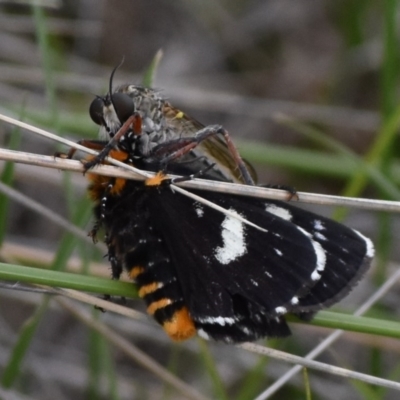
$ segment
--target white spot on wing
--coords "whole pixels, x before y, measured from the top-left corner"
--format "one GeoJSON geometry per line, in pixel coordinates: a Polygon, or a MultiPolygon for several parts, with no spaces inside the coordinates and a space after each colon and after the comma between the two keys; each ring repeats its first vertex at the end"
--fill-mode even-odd
{"type": "Polygon", "coordinates": [[[227,317],[205,317],[203,318],[196,318],[196,321],[203,324],[214,324],[223,326],[228,325],[232,325],[236,322],[235,318],[227,317]]]}
{"type": "Polygon", "coordinates": [[[279,249],[274,248],[274,251],[280,256],[284,255],[283,254],[279,249]]]}
{"type": "Polygon", "coordinates": [[[299,303],[299,298],[295,296],[290,300],[290,303],[293,305],[295,305],[299,303]]]}
{"type": "Polygon", "coordinates": [[[197,332],[199,336],[206,340],[210,340],[210,336],[202,329],[198,329],[197,332]]]}
{"type": "Polygon", "coordinates": [[[375,251],[373,243],[370,239],[361,234],[359,231],[355,230],[352,230],[365,241],[366,247],[366,255],[371,258],[373,258],[375,253],[375,251]]]}
{"type": "MultiPolygon", "coordinates": [[[[221,225],[222,229],[221,234],[223,242],[223,246],[215,248],[215,258],[222,264],[228,264],[238,258],[244,255],[247,250],[245,240],[245,234],[244,225],[242,222],[235,218],[227,215],[221,225]]],[[[233,209],[228,210],[232,213],[237,214],[233,209]]]]}
{"type": "Polygon", "coordinates": [[[280,306],[275,308],[275,312],[280,315],[285,314],[287,313],[287,309],[285,308],[286,307],[280,306]]]}
{"type": "Polygon", "coordinates": [[[318,231],[321,231],[326,229],[322,223],[322,221],[320,220],[315,220],[314,223],[314,229],[318,231]]]}
{"type": "Polygon", "coordinates": [[[327,241],[327,238],[322,234],[318,232],[317,231],[314,235],[314,237],[322,241],[327,241]]]}
{"type": "Polygon", "coordinates": [[[302,228],[301,229],[298,225],[297,227],[298,229],[309,238],[314,249],[316,257],[316,267],[314,271],[312,272],[311,277],[312,280],[315,281],[319,280],[321,277],[321,272],[323,272],[325,268],[326,262],[326,255],[325,251],[322,246],[318,242],[314,241],[309,233],[302,228]]]}
{"type": "Polygon", "coordinates": [[[311,276],[311,278],[313,281],[317,281],[321,278],[321,274],[317,271],[319,270],[314,270],[311,276]]]}
{"type": "Polygon", "coordinates": [[[279,217],[286,220],[291,221],[292,217],[292,215],[289,210],[286,209],[282,207],[279,207],[273,204],[268,204],[267,202],[266,207],[266,211],[279,217]]]}
{"type": "Polygon", "coordinates": [[[239,325],[238,324],[238,328],[244,333],[249,336],[250,335],[253,333],[250,329],[245,326],[239,325]]]}
{"type": "Polygon", "coordinates": [[[195,206],[195,211],[198,217],[201,218],[204,214],[204,210],[201,204],[200,203],[196,203],[195,206]]]}

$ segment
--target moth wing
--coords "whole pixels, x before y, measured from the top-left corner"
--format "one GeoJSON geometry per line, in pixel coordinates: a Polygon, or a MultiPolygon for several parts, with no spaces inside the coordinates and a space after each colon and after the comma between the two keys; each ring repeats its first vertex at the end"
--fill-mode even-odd
{"type": "Polygon", "coordinates": [[[361,278],[368,268],[374,255],[374,247],[372,241],[357,231],[332,220],[286,203],[275,201],[268,201],[267,206],[270,210],[282,208],[291,215],[290,221],[308,232],[314,240],[322,246],[326,255],[326,267],[321,277],[306,295],[300,298],[295,310],[300,312],[315,311],[328,306],[338,301],[348,294],[355,285],[361,278]]]}
{"type": "Polygon", "coordinates": [[[148,204],[151,221],[167,245],[178,280],[181,284],[184,300],[196,325],[214,338],[226,340],[229,335],[229,329],[241,329],[244,339],[266,335],[273,336],[282,336],[290,333],[281,316],[291,304],[292,300],[305,293],[314,285],[318,270],[322,271],[325,265],[325,256],[322,247],[313,240],[308,233],[294,224],[267,211],[263,203],[257,200],[249,202],[241,198],[207,194],[215,203],[261,226],[261,230],[251,227],[236,219],[179,194],[174,194],[169,187],[159,188],[148,197],[148,204]]]}

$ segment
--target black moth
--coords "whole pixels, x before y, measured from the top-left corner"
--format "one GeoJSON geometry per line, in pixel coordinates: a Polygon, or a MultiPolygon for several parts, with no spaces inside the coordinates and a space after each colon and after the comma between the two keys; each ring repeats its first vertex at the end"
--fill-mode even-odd
{"type": "MultiPolygon", "coordinates": [[[[185,340],[197,332],[201,337],[232,343],[254,340],[261,337],[279,337],[291,334],[283,315],[293,313],[307,320],[317,311],[330,305],[344,297],[358,281],[369,266],[374,253],[373,243],[358,232],[338,223],[283,202],[205,192],[198,193],[204,198],[228,210],[229,215],[173,191],[170,185],[171,181],[161,173],[143,182],[126,181],[110,182],[108,192],[98,204],[97,215],[105,228],[114,278],[118,278],[124,266],[139,287],[139,294],[147,303],[149,312],[174,340],[185,340]],[[237,215],[257,225],[252,227],[236,217],[237,215]]],[[[99,185],[105,178],[92,176],[91,192],[94,199],[99,199],[99,185]]]]}
{"type": "Polygon", "coordinates": [[[152,90],[131,85],[125,85],[112,92],[111,77],[109,94],[95,99],[91,106],[91,117],[109,137],[101,141],[80,141],[86,145],[103,151],[86,165],[88,169],[100,162],[109,154],[136,168],[159,172],[154,178],[139,182],[88,174],[90,181],[89,192],[95,203],[96,225],[92,232],[94,237],[101,225],[105,230],[113,276],[118,279],[124,268],[137,283],[140,296],[146,301],[148,311],[174,340],[184,340],[197,333],[202,337],[232,343],[254,340],[261,337],[282,337],[291,333],[283,316],[291,312],[307,320],[317,311],[342,299],[360,279],[369,266],[374,254],[373,243],[360,233],[343,225],[283,202],[269,201],[220,193],[197,192],[201,197],[227,209],[225,213],[173,191],[166,173],[184,174],[204,172],[202,178],[251,182],[253,175],[232,148],[227,132],[218,126],[205,127],[173,107],[152,90]],[[134,114],[133,124],[123,131],[121,127],[129,117],[134,114]],[[228,142],[228,146],[217,135],[222,134],[228,142]]]}

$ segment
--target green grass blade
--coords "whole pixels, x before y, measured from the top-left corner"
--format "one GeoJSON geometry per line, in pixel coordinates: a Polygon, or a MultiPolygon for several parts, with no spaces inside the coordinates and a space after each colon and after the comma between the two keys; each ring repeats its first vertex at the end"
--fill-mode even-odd
{"type": "MultiPolygon", "coordinates": [[[[117,400],[119,399],[117,387],[117,378],[115,374],[115,369],[113,360],[110,354],[108,343],[98,331],[91,329],[89,331],[89,361],[88,366],[89,374],[87,394],[86,398],[89,400],[99,400],[103,398],[99,383],[103,380],[105,375],[108,385],[107,398],[111,400],[117,400]]],[[[93,309],[93,318],[97,319],[100,311],[93,309]]]]}
{"type": "MultiPolygon", "coordinates": [[[[310,323],[311,325],[327,327],[335,329],[340,329],[357,332],[385,336],[387,337],[400,338],[400,322],[386,320],[367,317],[362,317],[329,311],[320,311],[313,319],[310,323]]],[[[295,319],[290,318],[291,322],[295,319]]]]}
{"type": "Polygon", "coordinates": [[[39,6],[34,5],[32,6],[33,12],[33,17],[35,24],[36,39],[40,50],[41,58],[45,81],[46,95],[49,107],[49,113],[53,127],[58,119],[58,110],[56,98],[56,91],[53,76],[53,54],[49,41],[49,35],[47,27],[47,22],[44,8],[39,6]]]}
{"type": "Polygon", "coordinates": [[[397,94],[397,86],[399,74],[399,57],[397,31],[398,29],[397,22],[398,8],[399,4],[398,0],[383,0],[384,24],[384,39],[383,43],[384,47],[381,71],[381,108],[384,119],[390,117],[395,107],[397,94]]]}
{"type": "MultiPolygon", "coordinates": [[[[235,400],[246,400],[251,399],[256,397],[257,393],[259,393],[265,385],[265,371],[267,366],[270,361],[268,357],[260,357],[257,362],[255,366],[249,371],[242,381],[239,389],[239,393],[235,396],[235,400]]],[[[270,342],[269,342],[267,346],[272,347],[270,342]]]]}
{"type": "Polygon", "coordinates": [[[374,183],[381,192],[385,193],[388,198],[394,200],[400,200],[400,191],[394,183],[390,180],[375,166],[368,163],[362,158],[338,141],[324,134],[318,130],[310,126],[285,118],[284,123],[313,141],[335,152],[342,157],[348,163],[354,163],[358,171],[366,175],[372,183],[374,183]]]}
{"type": "MultiPolygon", "coordinates": [[[[75,248],[80,240],[74,235],[70,233],[66,233],[60,243],[59,248],[55,256],[52,264],[52,268],[56,270],[60,270],[64,269],[67,262],[75,248]]],[[[86,198],[81,198],[75,205],[75,214],[73,218],[73,221],[76,225],[81,226],[86,225],[91,217],[92,213],[92,208],[90,204],[86,198]]]]}
{"type": "Polygon", "coordinates": [[[142,82],[143,86],[148,87],[152,87],[154,84],[155,76],[163,56],[163,54],[162,49],[158,50],[149,66],[144,73],[143,76],[142,82]]]}
{"type": "Polygon", "coordinates": [[[208,374],[211,379],[214,394],[213,398],[221,400],[226,400],[229,398],[225,388],[224,384],[218,371],[214,360],[209,350],[207,342],[200,338],[198,341],[200,348],[200,354],[204,364],[205,370],[208,374]]]}
{"type": "Polygon", "coordinates": [[[134,285],[128,282],[122,282],[104,278],[86,276],[79,274],[70,273],[53,270],[47,270],[23,266],[0,263],[0,279],[43,285],[54,287],[60,287],[89,292],[102,294],[106,294],[124,297],[137,297],[137,292],[134,285]]]}
{"type": "Polygon", "coordinates": [[[39,305],[34,313],[25,323],[20,331],[17,341],[13,348],[8,362],[5,367],[1,381],[1,385],[6,388],[10,388],[21,373],[21,368],[25,355],[36,332],[36,330],[43,316],[47,309],[49,301],[49,297],[45,296],[40,306],[39,305]]]}

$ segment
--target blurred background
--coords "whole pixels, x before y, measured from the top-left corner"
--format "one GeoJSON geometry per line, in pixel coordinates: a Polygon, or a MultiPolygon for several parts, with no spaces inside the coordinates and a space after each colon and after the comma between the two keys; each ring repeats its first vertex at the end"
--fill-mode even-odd
{"type": "MultiPolygon", "coordinates": [[[[400,166],[398,156],[399,9],[397,0],[201,0],[180,1],[142,0],[21,1],[0,1],[0,112],[74,140],[96,137],[98,129],[91,121],[87,110],[94,95],[106,93],[111,70],[125,58],[115,77],[114,86],[126,82],[139,84],[158,50],[164,52],[153,84],[173,105],[205,124],[221,124],[229,130],[242,155],[255,166],[261,183],[292,185],[302,191],[399,200],[400,166]],[[381,173],[381,180],[359,173],[359,156],[381,173]]],[[[41,295],[0,289],[0,369],[8,370],[17,343],[28,343],[10,380],[3,398],[149,399],[182,398],[186,397],[106,342],[53,303],[38,317],[43,302],[41,295]],[[29,340],[21,340],[24,324],[35,315],[38,319],[29,340]]],[[[172,344],[152,321],[136,322],[107,313],[99,319],[112,324],[119,333],[208,398],[252,399],[290,367],[223,345],[208,345],[194,340],[182,345],[172,344]]],[[[105,251],[83,242],[41,214],[7,196],[0,197],[1,261],[61,268],[86,268],[92,258],[103,264],[95,273],[110,274],[108,264],[101,259],[105,251]]],[[[84,232],[91,229],[91,206],[85,194],[85,177],[22,165],[7,166],[1,163],[3,181],[31,199],[80,226],[84,232]]],[[[369,276],[338,308],[351,312],[391,275],[399,254],[396,243],[399,231],[397,215],[356,210],[339,211],[334,215],[375,240],[379,257],[369,276]]],[[[387,338],[348,334],[320,359],[378,376],[398,378],[400,344],[387,338]]],[[[314,399],[366,398],[383,399],[395,398],[396,393],[313,372],[309,382],[314,399]]],[[[0,123],[0,146],[47,155],[66,148],[31,133],[19,131],[6,123],[0,123]]],[[[293,324],[294,338],[267,343],[303,355],[330,331],[293,324]]],[[[398,287],[382,300],[374,315],[397,319],[398,287]]],[[[305,383],[299,375],[271,398],[305,398],[305,383]]],[[[333,208],[309,206],[318,213],[333,216],[333,208]]],[[[144,309],[140,302],[133,301],[132,307],[144,309]]]]}

